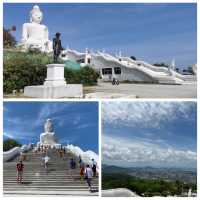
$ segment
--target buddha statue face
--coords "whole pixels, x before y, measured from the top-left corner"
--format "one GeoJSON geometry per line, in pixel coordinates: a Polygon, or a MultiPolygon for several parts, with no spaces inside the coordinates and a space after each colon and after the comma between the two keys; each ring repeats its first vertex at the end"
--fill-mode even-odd
{"type": "Polygon", "coordinates": [[[39,24],[40,24],[43,18],[43,14],[40,9],[39,6],[35,5],[31,11],[30,14],[30,22],[32,23],[33,22],[39,24]]]}
{"type": "Polygon", "coordinates": [[[44,128],[45,132],[53,132],[53,125],[51,119],[47,119],[44,125],[44,128]]]}

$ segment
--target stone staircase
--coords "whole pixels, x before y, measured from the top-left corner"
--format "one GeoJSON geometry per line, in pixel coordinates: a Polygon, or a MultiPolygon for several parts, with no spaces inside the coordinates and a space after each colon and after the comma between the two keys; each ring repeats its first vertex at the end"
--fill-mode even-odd
{"type": "Polygon", "coordinates": [[[98,177],[92,179],[92,191],[90,192],[87,185],[86,181],[80,179],[79,170],[78,159],[71,154],[68,151],[62,159],[56,150],[48,150],[48,156],[50,157],[49,164],[47,169],[45,169],[42,160],[44,153],[38,153],[36,154],[31,151],[26,153],[27,159],[23,162],[24,166],[23,184],[17,184],[16,179],[16,161],[20,158],[17,157],[10,161],[3,164],[3,191],[4,195],[8,196],[13,195],[49,195],[58,195],[81,196],[98,196],[98,177]],[[70,169],[70,158],[75,158],[77,165],[76,169],[70,169]]]}

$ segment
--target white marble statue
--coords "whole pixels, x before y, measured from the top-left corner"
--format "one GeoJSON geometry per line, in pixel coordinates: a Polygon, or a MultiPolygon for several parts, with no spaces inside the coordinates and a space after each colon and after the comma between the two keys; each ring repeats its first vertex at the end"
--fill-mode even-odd
{"type": "Polygon", "coordinates": [[[49,39],[49,35],[47,26],[41,24],[43,18],[43,14],[39,7],[40,6],[35,5],[31,11],[30,14],[30,23],[24,23],[23,26],[22,34],[22,38],[21,42],[19,46],[22,46],[23,49],[26,50],[32,49],[33,51],[35,49],[40,51],[48,53],[53,51],[52,47],[52,43],[49,39]]]}
{"type": "Polygon", "coordinates": [[[43,145],[48,145],[53,146],[57,144],[57,139],[56,139],[53,127],[53,123],[52,123],[51,119],[47,119],[44,125],[44,134],[43,132],[40,136],[40,143],[38,144],[43,145]]]}
{"type": "Polygon", "coordinates": [[[48,132],[53,132],[53,125],[51,119],[47,119],[44,125],[44,128],[45,132],[50,133],[48,132]]]}

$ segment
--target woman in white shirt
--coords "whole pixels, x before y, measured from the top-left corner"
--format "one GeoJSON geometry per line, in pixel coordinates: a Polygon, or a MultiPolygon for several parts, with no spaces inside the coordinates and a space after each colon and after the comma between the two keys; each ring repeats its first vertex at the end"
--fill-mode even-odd
{"type": "Polygon", "coordinates": [[[92,169],[91,169],[89,165],[87,165],[85,169],[85,179],[86,179],[90,192],[92,190],[91,186],[91,182],[93,175],[92,169]]]}

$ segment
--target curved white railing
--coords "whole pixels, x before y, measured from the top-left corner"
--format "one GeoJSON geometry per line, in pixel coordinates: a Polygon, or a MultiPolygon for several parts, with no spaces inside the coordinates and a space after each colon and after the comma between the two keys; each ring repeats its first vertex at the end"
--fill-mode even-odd
{"type": "Polygon", "coordinates": [[[165,73],[162,75],[170,75],[171,72],[173,75],[173,76],[177,78],[182,80],[183,81],[191,80],[195,80],[195,78],[192,74],[191,76],[189,75],[183,75],[179,73],[174,70],[170,69],[170,71],[169,73],[169,69],[165,67],[158,67],[150,64],[144,61],[138,60],[132,60],[131,58],[127,57],[122,57],[122,61],[126,61],[133,64],[139,65],[139,67],[144,66],[142,67],[148,68],[153,71],[157,72],[161,72],[165,73]]]}
{"type": "Polygon", "coordinates": [[[114,189],[102,190],[102,196],[105,197],[139,197],[137,194],[126,188],[118,188],[114,189]]]}
{"type": "Polygon", "coordinates": [[[11,159],[20,154],[21,150],[21,148],[19,147],[15,147],[9,150],[10,151],[3,152],[3,161],[5,162],[11,159]]]}
{"type": "Polygon", "coordinates": [[[85,58],[85,53],[81,53],[75,50],[67,49],[68,50],[64,50],[63,49],[62,54],[66,55],[66,57],[67,58],[60,57],[64,60],[66,60],[66,58],[68,59],[77,60],[85,58]]]}
{"type": "Polygon", "coordinates": [[[17,156],[22,152],[27,151],[31,149],[31,144],[27,145],[23,145],[22,147],[15,147],[7,151],[3,152],[3,162],[6,162],[13,158],[17,156]]]}
{"type": "Polygon", "coordinates": [[[179,84],[183,82],[183,77],[179,76],[177,76],[177,74],[175,71],[164,68],[164,67],[158,71],[152,70],[157,67],[150,65],[149,63],[147,68],[146,62],[139,62],[145,64],[145,65],[139,65],[134,62],[135,61],[128,62],[129,59],[127,59],[127,62],[120,61],[120,60],[115,57],[108,54],[103,53],[99,53],[95,54],[92,54],[92,63],[97,64],[101,63],[105,66],[109,65],[109,62],[114,64],[115,66],[117,65],[125,67],[134,69],[139,71],[145,74],[153,80],[156,81],[164,83],[166,82],[177,83],[179,84]],[[150,69],[150,66],[152,67],[150,69]]]}
{"type": "Polygon", "coordinates": [[[94,152],[89,150],[87,151],[83,151],[80,147],[76,146],[75,146],[71,144],[72,145],[67,145],[66,148],[68,150],[77,157],[81,156],[81,158],[83,161],[83,162],[91,165],[92,163],[92,159],[94,159],[97,163],[97,172],[99,172],[99,156],[94,152]]]}

